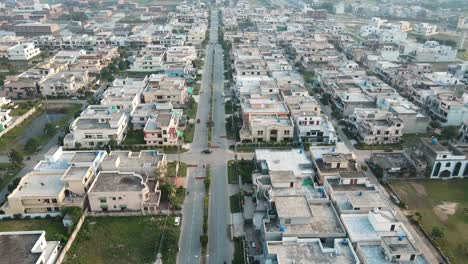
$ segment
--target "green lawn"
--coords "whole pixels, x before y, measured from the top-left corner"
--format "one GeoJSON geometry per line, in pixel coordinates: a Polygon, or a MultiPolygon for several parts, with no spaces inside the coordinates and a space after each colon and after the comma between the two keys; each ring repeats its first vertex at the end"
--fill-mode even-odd
{"type": "MultiPolygon", "coordinates": [[[[166,173],[168,177],[175,177],[176,175],[176,171],[177,161],[167,162],[167,171],[166,173]]],[[[177,176],[182,177],[186,177],[187,173],[187,164],[183,162],[180,162],[179,167],[179,171],[177,176]]]]}
{"type": "Polygon", "coordinates": [[[60,241],[64,242],[68,239],[67,230],[68,229],[63,226],[61,218],[55,218],[51,219],[42,219],[20,220],[0,220],[0,232],[19,231],[31,231],[42,230],[46,231],[46,239],[53,241],[60,241]]]}
{"type": "Polygon", "coordinates": [[[238,180],[235,174],[235,162],[234,160],[230,160],[229,162],[228,160],[228,183],[231,184],[237,184],[238,182],[238,180]]]}
{"type": "Polygon", "coordinates": [[[468,191],[468,180],[457,179],[444,181],[438,180],[410,180],[392,181],[391,183],[394,189],[409,209],[420,213],[422,217],[419,221],[427,233],[431,234],[433,227],[440,227],[445,231],[445,235],[441,238],[436,238],[435,241],[441,248],[445,255],[450,258],[452,263],[465,263],[468,258],[468,191]],[[449,210],[456,209],[451,213],[449,210]]]}
{"type": "Polygon", "coordinates": [[[159,246],[161,233],[164,229],[164,237],[160,252],[162,253],[163,263],[175,263],[178,247],[179,227],[174,225],[174,217],[169,217],[165,226],[164,223],[165,217],[147,216],[139,216],[135,217],[88,217],[66,257],[64,263],[71,264],[85,263],[102,264],[110,263],[115,264],[138,263],[153,263],[159,246]]]}
{"type": "Polygon", "coordinates": [[[17,107],[15,108],[8,106],[5,108],[9,109],[7,108],[11,109],[10,115],[13,116],[19,116],[23,115],[28,111],[40,103],[39,101],[27,101],[29,102],[25,102],[14,104],[12,105],[17,105],[17,107]]]}
{"type": "Polygon", "coordinates": [[[9,184],[18,173],[21,169],[21,167],[16,166],[10,163],[0,163],[0,189],[2,189],[9,184]]]}
{"type": "Polygon", "coordinates": [[[243,196],[239,193],[238,193],[231,196],[230,197],[230,205],[231,213],[240,213],[241,211],[240,203],[242,199],[243,201],[243,196]]]}
{"type": "Polygon", "coordinates": [[[190,100],[189,105],[187,109],[186,114],[190,120],[196,118],[197,111],[197,107],[198,105],[193,98],[190,98],[190,100]]]}
{"type": "Polygon", "coordinates": [[[127,135],[123,143],[125,145],[146,144],[145,143],[143,130],[128,130],[127,133],[127,135]]]}
{"type": "Polygon", "coordinates": [[[195,129],[195,125],[193,124],[188,124],[185,130],[184,131],[184,142],[187,143],[192,143],[193,141],[195,129]]]}
{"type": "MultiPolygon", "coordinates": [[[[243,183],[252,183],[252,173],[255,168],[254,164],[252,160],[239,160],[237,161],[239,173],[240,177],[241,176],[243,183]]],[[[230,160],[228,163],[228,183],[233,184],[237,183],[237,178],[235,174],[235,164],[236,164],[234,160],[230,160]]]]}
{"type": "Polygon", "coordinates": [[[234,254],[232,262],[232,264],[244,264],[245,262],[243,251],[244,251],[243,246],[243,244],[241,238],[234,238],[234,254]]]}
{"type": "Polygon", "coordinates": [[[232,102],[231,100],[227,101],[226,101],[224,106],[225,110],[225,114],[232,114],[233,111],[232,102]]]}

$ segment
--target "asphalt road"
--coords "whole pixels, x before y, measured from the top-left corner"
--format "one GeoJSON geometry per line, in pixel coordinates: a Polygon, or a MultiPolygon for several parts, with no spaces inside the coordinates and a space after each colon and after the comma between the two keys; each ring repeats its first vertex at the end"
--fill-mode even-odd
{"type": "MultiPolygon", "coordinates": [[[[195,130],[194,139],[189,151],[180,155],[181,160],[196,167],[190,167],[187,179],[187,194],[182,210],[183,214],[177,263],[189,264],[201,262],[201,246],[199,238],[202,233],[204,188],[203,181],[194,177],[207,175],[203,165],[210,164],[212,177],[211,182],[209,214],[209,228],[208,232],[209,238],[208,253],[206,257],[209,263],[231,263],[233,247],[228,236],[228,226],[230,222],[230,216],[227,178],[227,160],[233,158],[233,153],[229,152],[228,147],[231,143],[221,137],[225,135],[223,94],[223,70],[222,47],[218,43],[218,21],[217,10],[211,16],[210,35],[205,54],[205,63],[201,85],[201,94],[198,104],[197,118],[201,121],[195,124],[195,130]],[[209,118],[212,82],[214,86],[214,99],[213,116],[214,126],[212,132],[212,144],[220,148],[213,148],[213,153],[208,155],[201,154],[202,150],[208,148],[207,135],[208,130],[206,123],[209,118]]],[[[179,155],[168,155],[168,159],[175,160],[179,155]]]]}

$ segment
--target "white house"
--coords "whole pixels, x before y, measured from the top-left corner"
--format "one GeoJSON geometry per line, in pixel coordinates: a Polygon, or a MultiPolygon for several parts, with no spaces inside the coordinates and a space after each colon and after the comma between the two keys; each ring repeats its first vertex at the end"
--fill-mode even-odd
{"type": "Polygon", "coordinates": [[[7,49],[8,56],[8,60],[13,61],[29,60],[36,56],[40,54],[40,49],[35,47],[34,43],[24,43],[22,44],[18,44],[11,47],[7,49]]]}

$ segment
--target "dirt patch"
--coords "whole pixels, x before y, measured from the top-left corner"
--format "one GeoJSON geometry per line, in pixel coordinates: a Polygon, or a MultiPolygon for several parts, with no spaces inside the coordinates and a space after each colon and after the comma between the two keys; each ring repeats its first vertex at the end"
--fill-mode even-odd
{"type": "Polygon", "coordinates": [[[426,186],[424,186],[420,184],[415,182],[412,182],[410,183],[417,193],[422,196],[426,196],[427,194],[425,187],[426,186]]]}
{"type": "Polygon", "coordinates": [[[438,216],[439,219],[445,222],[446,221],[447,221],[449,216],[455,214],[456,211],[458,207],[458,203],[448,202],[443,202],[442,204],[438,205],[433,208],[434,213],[438,216]]]}

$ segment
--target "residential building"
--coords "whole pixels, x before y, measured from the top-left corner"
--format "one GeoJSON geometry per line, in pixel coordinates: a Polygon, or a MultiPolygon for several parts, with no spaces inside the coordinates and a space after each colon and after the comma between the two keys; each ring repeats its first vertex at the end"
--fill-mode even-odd
{"type": "Polygon", "coordinates": [[[0,131],[2,131],[8,127],[9,127],[12,122],[13,122],[13,118],[10,115],[11,109],[0,109],[0,131]]]}
{"type": "Polygon", "coordinates": [[[314,238],[301,238],[285,237],[280,241],[267,241],[266,245],[265,260],[263,263],[270,263],[267,261],[273,261],[273,263],[297,263],[330,264],[334,263],[351,264],[358,264],[360,262],[350,242],[346,238],[338,239],[334,239],[333,243],[327,246],[322,243],[320,239],[314,238]]]}
{"type": "Polygon", "coordinates": [[[13,61],[27,61],[35,57],[41,53],[40,49],[35,47],[34,43],[28,42],[30,43],[27,43],[17,44],[7,49],[8,59],[8,60],[13,61]]]}
{"type": "Polygon", "coordinates": [[[17,187],[7,197],[7,202],[2,206],[2,210],[7,214],[35,214],[60,213],[60,208],[67,206],[83,206],[84,198],[92,183],[99,164],[107,154],[105,151],[65,151],[60,147],[53,147],[45,155],[45,159],[40,161],[31,172],[22,177],[17,187]]]}
{"type": "Polygon", "coordinates": [[[457,145],[446,142],[440,142],[435,138],[423,138],[419,141],[421,142],[420,147],[425,158],[431,171],[430,178],[442,179],[459,178],[468,177],[468,147],[464,145],[457,145]]]}
{"type": "Polygon", "coordinates": [[[112,140],[120,144],[124,139],[128,124],[128,114],[118,109],[114,106],[96,105],[90,105],[82,112],[80,116],[73,121],[70,125],[70,133],[65,136],[64,141],[64,148],[74,148],[78,147],[91,148],[107,144],[112,140]]]}
{"type": "Polygon", "coordinates": [[[165,103],[156,103],[138,104],[133,110],[130,114],[132,127],[135,130],[142,130],[145,126],[147,122],[150,118],[156,117],[160,112],[171,113],[173,110],[173,105],[169,101],[165,103]]]}
{"type": "Polygon", "coordinates": [[[2,262],[9,263],[40,264],[54,264],[59,254],[60,241],[46,241],[46,231],[15,231],[11,232],[0,232],[0,254],[2,257],[2,262]]]}
{"type": "Polygon", "coordinates": [[[349,119],[352,125],[352,131],[354,131],[365,144],[373,145],[374,144],[394,144],[399,142],[403,133],[404,124],[402,120],[386,110],[374,108],[365,109],[361,108],[357,108],[349,119]]]}
{"type": "Polygon", "coordinates": [[[244,120],[244,124],[240,131],[240,138],[241,142],[252,142],[256,143],[261,142],[292,142],[294,135],[294,124],[290,117],[281,117],[277,115],[254,115],[250,115],[248,122],[247,124],[244,120]]]}
{"type": "Polygon", "coordinates": [[[178,143],[178,124],[179,118],[173,113],[159,113],[157,116],[149,118],[146,123],[143,129],[144,138],[146,145],[155,146],[176,146],[178,143]]]}

